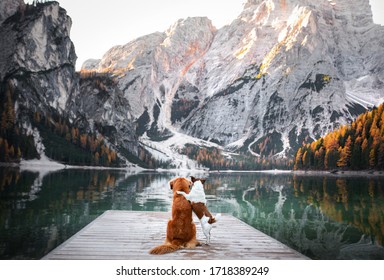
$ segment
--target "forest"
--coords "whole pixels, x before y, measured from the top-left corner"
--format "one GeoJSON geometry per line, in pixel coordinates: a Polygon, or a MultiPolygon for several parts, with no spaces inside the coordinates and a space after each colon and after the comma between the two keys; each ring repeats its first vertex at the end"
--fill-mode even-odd
{"type": "Polygon", "coordinates": [[[13,97],[14,93],[13,88],[9,82],[5,85],[1,85],[0,92],[5,94],[0,94],[0,162],[18,162],[21,158],[28,159],[34,158],[38,155],[34,145],[34,140],[32,135],[26,135],[22,132],[20,127],[16,125],[16,115],[13,97]]]}
{"type": "Polygon", "coordinates": [[[313,142],[302,146],[296,153],[294,168],[296,170],[332,170],[336,169],[347,170],[384,170],[384,103],[380,106],[358,116],[355,121],[347,125],[343,125],[339,129],[335,130],[313,142]]]}
{"type": "MultiPolygon", "coordinates": [[[[384,170],[384,103],[378,107],[359,116],[352,123],[344,125],[311,143],[304,143],[297,151],[294,158],[254,157],[245,153],[241,154],[225,153],[218,148],[187,145],[181,152],[197,162],[200,166],[214,170],[260,170],[275,169],[316,170],[333,170],[337,169],[346,170],[384,170]]],[[[36,112],[28,117],[33,127],[37,128],[43,141],[46,155],[52,159],[66,164],[116,167],[122,165],[115,150],[108,145],[101,134],[86,132],[72,124],[66,119],[54,114],[44,114],[36,112]]],[[[18,162],[22,159],[30,159],[40,157],[35,146],[33,134],[26,132],[24,127],[18,122],[15,111],[14,90],[10,83],[4,86],[3,90],[4,94],[0,96],[0,162],[18,162]]],[[[127,152],[128,160],[147,168],[167,168],[169,163],[157,162],[145,148],[139,147],[137,157],[127,152]]],[[[98,80],[96,76],[92,78],[98,80]]]]}
{"type": "MultiPolygon", "coordinates": [[[[29,116],[32,126],[37,128],[45,146],[45,154],[52,159],[66,164],[85,165],[108,166],[119,166],[120,162],[116,152],[107,144],[102,135],[93,133],[86,132],[72,124],[68,120],[53,113],[49,113],[35,112],[29,116]]],[[[0,108],[0,162],[18,162],[22,159],[31,159],[39,157],[32,131],[28,132],[28,128],[17,120],[15,109],[14,92],[12,85],[9,82],[5,87],[5,94],[0,96],[1,105],[0,108]]]]}
{"type": "Polygon", "coordinates": [[[256,157],[252,155],[244,153],[238,154],[224,152],[215,147],[206,147],[187,144],[181,153],[187,155],[191,159],[196,161],[200,167],[208,168],[211,170],[268,170],[275,169],[288,170],[292,168],[293,164],[293,160],[288,158],[272,157],[256,157]]]}

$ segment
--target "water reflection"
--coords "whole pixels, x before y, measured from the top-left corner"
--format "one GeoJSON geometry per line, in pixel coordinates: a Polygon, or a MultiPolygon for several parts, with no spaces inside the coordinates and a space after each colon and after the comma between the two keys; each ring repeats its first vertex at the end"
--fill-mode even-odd
{"type": "MultiPolygon", "coordinates": [[[[289,174],[279,175],[250,173],[244,174],[210,174],[206,186],[208,205],[212,213],[229,213],[308,256],[317,259],[384,259],[383,239],[384,231],[384,191],[382,178],[350,178],[295,176],[289,174]]],[[[37,173],[0,168],[0,259],[31,259],[40,258],[78,231],[106,210],[163,211],[170,211],[172,198],[168,183],[176,174],[156,173],[132,174],[119,171],[101,170],[63,170],[52,173],[37,173]]]]}
{"type": "Polygon", "coordinates": [[[382,179],[373,179],[357,178],[349,179],[345,178],[281,176],[257,175],[249,175],[241,179],[242,185],[236,185],[239,179],[235,176],[220,179],[227,185],[235,186],[236,190],[225,197],[232,197],[228,202],[225,198],[218,206],[217,210],[224,209],[223,203],[227,201],[226,206],[230,208],[225,210],[244,220],[248,223],[307,255],[312,258],[327,259],[348,259],[352,258],[375,259],[384,259],[384,253],[382,239],[384,232],[383,213],[384,209],[382,179]]]}

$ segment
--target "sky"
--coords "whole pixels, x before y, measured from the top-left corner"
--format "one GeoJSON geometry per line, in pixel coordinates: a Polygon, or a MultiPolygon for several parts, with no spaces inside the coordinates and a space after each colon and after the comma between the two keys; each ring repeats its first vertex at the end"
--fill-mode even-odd
{"type": "MultiPolygon", "coordinates": [[[[76,67],[78,71],[81,67],[82,63],[89,58],[101,58],[112,47],[116,45],[123,45],[138,37],[158,31],[162,32],[166,30],[179,19],[196,16],[205,16],[212,20],[214,27],[219,28],[230,23],[241,13],[245,0],[124,0],[57,0],[63,8],[67,9],[67,13],[72,19],[71,38],[75,46],[76,53],[78,57],[76,67]]],[[[369,0],[372,7],[374,22],[384,25],[384,0],[369,0]]],[[[32,3],[34,0],[25,0],[26,3],[32,3]]]]}

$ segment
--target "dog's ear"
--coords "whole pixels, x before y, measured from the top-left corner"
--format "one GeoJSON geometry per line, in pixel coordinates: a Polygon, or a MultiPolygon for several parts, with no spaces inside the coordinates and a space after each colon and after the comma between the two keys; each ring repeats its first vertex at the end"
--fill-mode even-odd
{"type": "Polygon", "coordinates": [[[201,183],[204,184],[205,184],[206,180],[207,179],[200,179],[201,183]]]}
{"type": "Polygon", "coordinates": [[[170,189],[173,190],[173,186],[174,180],[173,180],[169,182],[170,186],[170,189]]]}
{"type": "Polygon", "coordinates": [[[195,177],[191,176],[191,180],[193,184],[196,180],[197,181],[195,177]]]}

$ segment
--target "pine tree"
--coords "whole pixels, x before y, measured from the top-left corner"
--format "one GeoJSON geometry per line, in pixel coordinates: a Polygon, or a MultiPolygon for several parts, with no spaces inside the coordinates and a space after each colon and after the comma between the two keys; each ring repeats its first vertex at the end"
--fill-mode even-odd
{"type": "Polygon", "coordinates": [[[384,167],[384,140],[383,137],[379,147],[378,152],[377,166],[379,169],[383,169],[384,167]]]}
{"type": "Polygon", "coordinates": [[[362,153],[361,148],[362,138],[359,136],[358,136],[353,144],[352,152],[351,157],[351,168],[354,169],[361,169],[362,163],[362,153]]]}
{"type": "Polygon", "coordinates": [[[296,154],[295,160],[294,169],[297,170],[301,169],[303,167],[302,160],[302,148],[299,148],[296,154]]]}
{"type": "Polygon", "coordinates": [[[336,150],[327,150],[325,156],[325,161],[324,163],[325,169],[329,170],[337,167],[337,162],[339,158],[338,151],[336,150]]]}
{"type": "Polygon", "coordinates": [[[310,167],[309,164],[310,162],[308,152],[309,151],[305,151],[302,158],[303,167],[306,169],[310,167]]]}
{"type": "Polygon", "coordinates": [[[366,139],[365,137],[362,143],[361,148],[362,153],[361,154],[361,165],[367,167],[369,162],[369,145],[367,137],[366,139]]]}
{"type": "Polygon", "coordinates": [[[376,152],[374,148],[372,148],[369,153],[369,167],[373,169],[374,167],[375,169],[376,163],[376,152]]]}
{"type": "Polygon", "coordinates": [[[350,162],[352,150],[352,141],[351,136],[349,136],[345,144],[344,148],[340,148],[340,158],[337,162],[337,166],[340,167],[346,167],[350,166],[350,162]]]}
{"type": "Polygon", "coordinates": [[[14,104],[12,100],[13,89],[12,88],[11,84],[9,83],[7,87],[5,95],[6,95],[5,112],[6,110],[6,127],[7,129],[11,129],[14,127],[15,121],[15,115],[14,104]]]}
{"type": "Polygon", "coordinates": [[[6,111],[4,110],[1,115],[0,127],[0,131],[1,135],[5,135],[7,128],[7,118],[6,111]]]}

